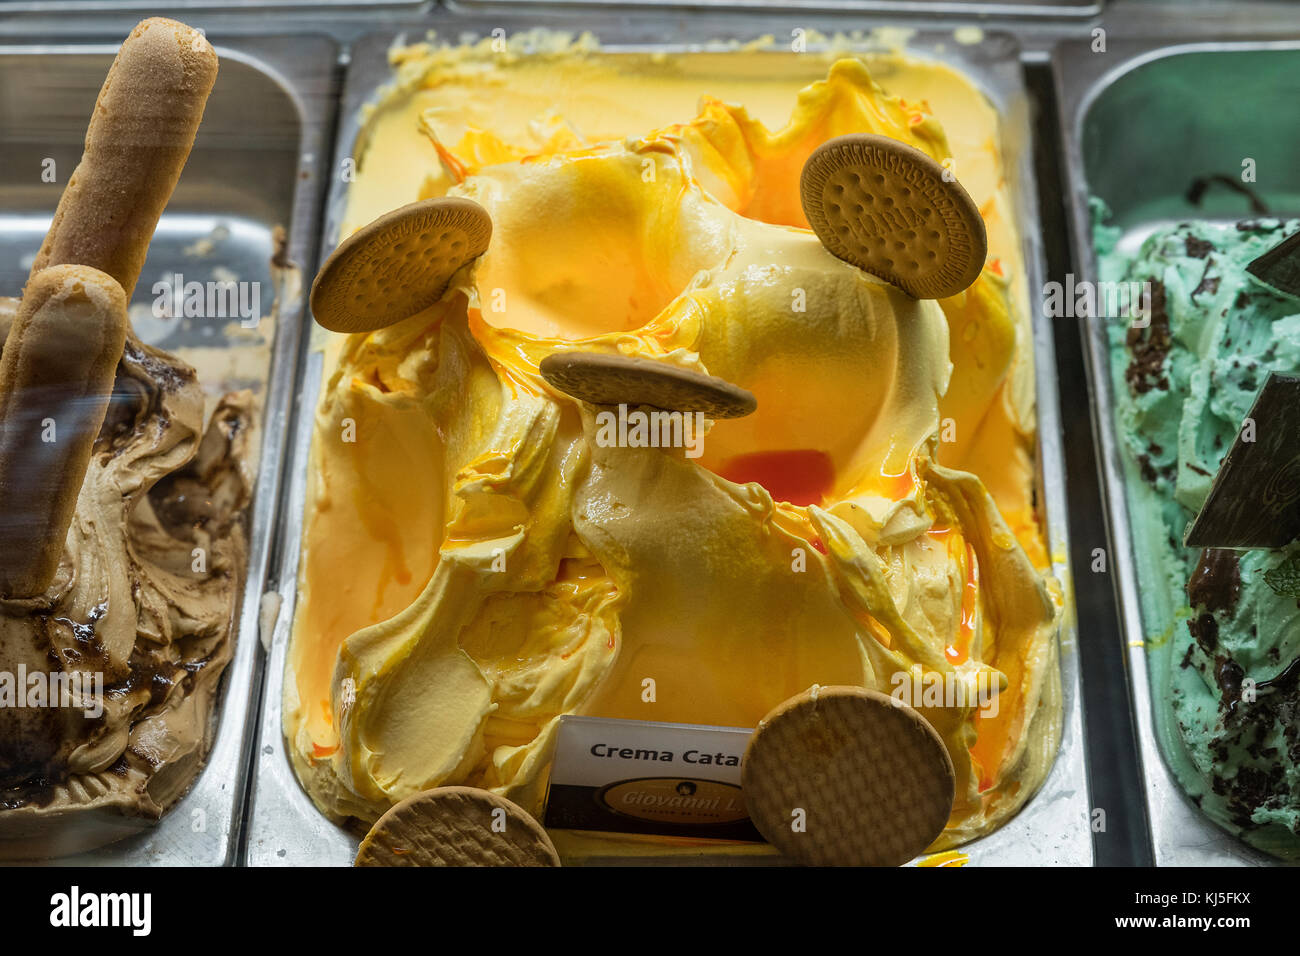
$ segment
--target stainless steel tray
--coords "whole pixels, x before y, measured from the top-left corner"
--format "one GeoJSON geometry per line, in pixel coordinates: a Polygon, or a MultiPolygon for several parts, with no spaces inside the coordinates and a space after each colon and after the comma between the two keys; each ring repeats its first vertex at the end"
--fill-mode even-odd
{"type": "MultiPolygon", "coordinates": [[[[249,571],[240,605],[234,654],[225,674],[213,746],[206,765],[187,794],[156,824],[141,823],[140,832],[99,850],[50,862],[81,865],[233,865],[244,813],[250,738],[263,658],[257,649],[259,613],[269,561],[303,318],[302,273],[313,269],[322,186],[318,165],[333,107],[331,83],[338,51],[331,40],[298,36],[291,41],[246,39],[227,45],[216,41],[221,69],[193,152],[156,234],[135,295],[132,317],[137,333],[148,342],[193,358],[193,349],[219,349],[228,359],[216,379],[202,379],[210,400],[228,387],[254,387],[262,407],[262,437],[254,497],[249,512],[249,571]],[[230,278],[261,282],[261,323],[248,335],[229,339],[221,334],[225,320],[165,321],[151,318],[152,282],[179,271],[187,281],[230,278]],[[273,278],[271,265],[277,225],[289,230],[284,256],[297,266],[273,278]]],[[[0,45],[0,116],[0,150],[6,161],[0,176],[0,292],[17,295],[45,234],[64,183],[80,158],[86,127],[117,45],[0,45]],[[42,160],[54,158],[60,185],[41,183],[42,160]]]]}
{"type": "MultiPolygon", "coordinates": [[[[1153,41],[1113,42],[1105,56],[1092,53],[1087,43],[1062,43],[1053,59],[1062,120],[1077,280],[1097,281],[1098,273],[1088,203],[1090,194],[1105,199],[1129,242],[1138,241],[1155,227],[1187,218],[1241,218],[1237,215],[1192,207],[1182,193],[1194,177],[1224,169],[1239,170],[1242,156],[1254,157],[1262,168],[1285,169],[1294,189],[1288,194],[1259,187],[1273,202],[1275,215],[1300,215],[1300,189],[1289,176],[1300,141],[1300,124],[1254,128],[1239,104],[1280,93],[1267,87],[1265,76],[1282,74],[1270,57],[1286,56],[1292,97],[1300,69],[1300,43],[1268,41],[1218,42],[1163,42],[1153,41]],[[1190,108],[1187,97],[1193,88],[1197,97],[1190,108]]],[[[1145,788],[1156,865],[1265,865],[1276,862],[1214,825],[1186,798],[1161,754],[1156,737],[1131,530],[1125,494],[1122,453],[1116,432],[1104,319],[1094,319],[1084,329],[1092,404],[1112,540],[1112,564],[1118,581],[1145,788]]]]}
{"type": "MultiPolygon", "coordinates": [[[[432,0],[171,0],[166,4],[165,15],[174,17],[181,16],[184,11],[243,11],[256,14],[272,9],[283,11],[310,11],[314,9],[334,7],[373,7],[410,9],[432,0]]],[[[128,12],[146,16],[160,15],[160,5],[143,0],[0,0],[0,11],[79,13],[128,12]]]]}
{"type": "MultiPolygon", "coordinates": [[[[1082,733],[1077,634],[1070,581],[1063,466],[1051,326],[1034,313],[1042,487],[1038,490],[1048,529],[1050,554],[1060,557],[1054,568],[1067,594],[1067,613],[1060,640],[1064,709],[1062,742],[1057,760],[1042,790],[1018,816],[997,832],[962,849],[974,864],[1090,865],[1093,859],[1082,733]]],[[[281,724],[281,702],[287,646],[294,611],[301,533],[305,518],[307,461],[322,373],[322,354],[311,350],[303,373],[285,506],[280,519],[281,549],[277,579],[281,606],[273,633],[253,778],[245,860],[250,865],[349,865],[356,851],[357,837],[321,816],[300,786],[287,759],[281,724]]],[[[967,73],[1002,113],[1007,174],[1021,224],[1029,290],[1041,288],[1043,265],[1033,173],[1029,109],[1014,41],[1004,35],[987,35],[983,44],[962,47],[949,32],[912,35],[907,47],[909,53],[951,63],[967,73]]],[[[385,55],[396,35],[409,42],[422,38],[429,24],[412,24],[404,35],[395,30],[365,39],[353,49],[341,109],[335,168],[352,155],[360,132],[359,111],[390,78],[385,55]]],[[[663,20],[654,29],[629,30],[622,18],[602,14],[585,20],[582,27],[598,35],[609,52],[708,50],[727,52],[733,42],[702,43],[699,25],[687,19],[663,20]]],[[[458,18],[434,25],[452,36],[485,36],[498,26],[511,33],[537,25],[535,20],[458,18]]],[[[330,189],[321,255],[334,249],[347,185],[336,180],[330,189]]],[[[793,81],[810,82],[824,74],[824,63],[803,61],[793,54],[773,53],[773,68],[790,69],[793,81]]],[[[733,863],[730,858],[702,855],[693,862],[733,863]]]]}
{"type": "Polygon", "coordinates": [[[1100,12],[1106,0],[689,0],[561,0],[558,4],[553,0],[445,0],[448,7],[470,11],[551,9],[557,6],[678,7],[764,10],[773,12],[820,11],[862,14],[883,14],[972,17],[1033,17],[1038,18],[1089,17],[1100,12]]]}

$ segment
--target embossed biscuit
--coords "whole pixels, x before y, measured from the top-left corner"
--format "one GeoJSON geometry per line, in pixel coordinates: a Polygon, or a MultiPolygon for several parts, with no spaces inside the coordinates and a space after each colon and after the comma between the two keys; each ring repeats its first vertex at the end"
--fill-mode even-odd
{"type": "Polygon", "coordinates": [[[857,687],[815,687],[780,704],[759,723],[742,760],[742,785],[751,818],[762,835],[790,859],[810,865],[898,866],[920,854],[939,836],[951,813],[956,790],[953,764],[938,733],[917,711],[877,692],[857,687]]]}
{"type": "Polygon", "coordinates": [[[451,786],[421,792],[396,804],[376,822],[361,843],[354,865],[360,867],[398,866],[560,866],[559,857],[548,835],[538,822],[515,803],[488,791],[469,787],[451,786]]]}
{"type": "Polygon", "coordinates": [[[961,292],[978,278],[987,256],[987,233],[976,204],[957,181],[944,181],[945,169],[921,151],[888,137],[869,134],[852,134],[828,140],[809,157],[801,177],[801,198],[807,221],[829,251],[837,257],[887,281],[916,298],[944,298],[961,292]]]}
{"type": "Polygon", "coordinates": [[[714,419],[743,417],[755,411],[757,403],[752,393],[720,378],[658,361],[605,353],[573,351],[548,355],[539,365],[543,377],[553,387],[580,400],[601,405],[645,405],[677,412],[700,412],[714,419]]]}
{"type": "Polygon", "coordinates": [[[409,204],[382,216],[350,236],[339,245],[318,272],[312,288],[310,302],[316,321],[325,328],[342,333],[370,332],[392,325],[431,306],[441,297],[455,272],[487,250],[492,232],[491,218],[481,205],[460,197],[442,197],[409,204]]]}

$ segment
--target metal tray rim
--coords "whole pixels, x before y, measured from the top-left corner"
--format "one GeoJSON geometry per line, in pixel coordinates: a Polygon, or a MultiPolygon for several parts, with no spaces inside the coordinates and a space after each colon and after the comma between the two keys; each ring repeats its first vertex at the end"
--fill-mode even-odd
{"type": "MultiPolygon", "coordinates": [[[[1066,3],[1038,2],[1015,3],[1004,0],[982,3],[971,0],[937,0],[924,7],[895,0],[796,0],[780,5],[751,0],[674,0],[661,4],[649,4],[647,0],[616,0],[612,5],[618,9],[644,9],[647,5],[671,11],[700,8],[711,11],[754,12],[764,14],[817,13],[821,12],[903,16],[937,16],[977,18],[998,17],[1007,19],[1003,26],[1012,26],[1015,18],[1039,20],[1054,19],[1086,19],[1101,13],[1105,0],[1075,0],[1066,3]]],[[[544,0],[442,0],[447,9],[468,14],[507,13],[514,15],[545,4],[547,9],[609,6],[604,0],[561,0],[557,5],[544,0]]]]}
{"type": "MultiPolygon", "coordinates": [[[[993,68],[964,59],[951,43],[943,52],[911,48],[918,40],[951,38],[949,31],[919,31],[907,42],[907,51],[956,66],[1000,107],[1004,139],[1014,122],[1023,143],[1016,165],[1006,171],[1014,184],[1013,200],[1021,220],[1032,227],[1021,230],[1034,349],[1039,434],[1038,453],[1051,564],[1065,597],[1059,648],[1063,703],[1062,736],[1054,765],[1038,794],[999,830],[962,848],[978,864],[979,849],[1015,844],[1015,822],[1025,820],[1033,806],[1055,791],[1060,798],[1083,794],[1076,825],[1082,838],[1055,862],[1090,866],[1094,850],[1088,828],[1080,672],[1077,649],[1077,616],[1073,601],[1058,399],[1054,380],[1055,356],[1051,323],[1044,319],[1032,291],[1041,285],[1044,268],[1032,152],[1033,137],[1027,116],[1014,116],[1005,100],[1017,96],[1028,102],[1020,71],[1018,41],[1004,31],[986,30],[985,37],[1009,47],[999,67],[1014,78],[1002,77],[1000,89],[990,89],[993,68]]],[[[254,845],[274,830],[270,809],[259,805],[258,791],[273,785],[301,817],[299,843],[316,851],[311,863],[342,863],[341,845],[355,849],[355,839],[320,813],[300,786],[285,756],[280,707],[289,634],[295,609],[309,449],[322,372],[322,355],[312,352],[302,382],[285,505],[281,515],[280,613],[275,627],[261,716],[261,736],[255,749],[248,845],[243,860],[247,865],[279,865],[290,862],[272,848],[254,845]],[[334,844],[332,855],[322,848],[334,844]]],[[[359,112],[391,78],[383,55],[398,37],[422,36],[433,24],[395,25],[365,37],[352,47],[335,145],[336,169],[351,155],[361,130],[359,112]],[[378,57],[385,61],[377,82],[363,71],[378,57]]],[[[347,186],[336,178],[331,182],[320,252],[322,259],[333,251],[347,186]]],[[[613,28],[601,48],[615,53],[649,49],[679,52],[707,49],[708,43],[620,43],[613,28]]],[[[453,20],[446,27],[459,35],[502,25],[508,32],[536,24],[508,19],[493,22],[453,20]]],[[[706,856],[697,862],[715,862],[706,856]]],[[[616,862],[649,862],[636,859],[616,862]]]]}

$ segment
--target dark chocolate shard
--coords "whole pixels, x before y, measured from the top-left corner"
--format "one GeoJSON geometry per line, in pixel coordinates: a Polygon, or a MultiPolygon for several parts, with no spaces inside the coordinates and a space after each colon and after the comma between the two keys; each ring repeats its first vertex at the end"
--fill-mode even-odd
{"type": "Polygon", "coordinates": [[[1190,606],[1212,612],[1221,611],[1231,614],[1235,609],[1240,596],[1241,582],[1238,554],[1233,550],[1205,549],[1201,554],[1187,585],[1186,590],[1190,606]]]}
{"type": "Polygon", "coordinates": [[[1185,532],[1184,545],[1188,547],[1237,548],[1279,548],[1300,537],[1300,405],[1300,376],[1272,372],[1258,395],[1247,418],[1222,463],[1201,510],[1185,532]]]}
{"type": "Polygon", "coordinates": [[[1299,231],[1253,260],[1246,267],[1246,271],[1267,285],[1285,294],[1295,297],[1300,297],[1300,232],[1299,231]]]}

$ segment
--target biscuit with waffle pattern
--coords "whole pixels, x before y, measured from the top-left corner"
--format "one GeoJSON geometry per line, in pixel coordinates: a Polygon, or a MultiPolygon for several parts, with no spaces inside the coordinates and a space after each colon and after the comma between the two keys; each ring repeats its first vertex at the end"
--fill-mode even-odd
{"type": "Polygon", "coordinates": [[[742,760],[742,785],[750,815],[759,832],[789,859],[809,865],[898,866],[920,854],[940,835],[951,813],[955,794],[954,766],[938,733],[918,712],[883,694],[857,687],[815,687],[780,704],[759,723],[742,760]]]}
{"type": "Polygon", "coordinates": [[[519,806],[486,790],[457,786],[452,786],[423,791],[394,805],[376,822],[361,843],[354,865],[358,867],[402,866],[560,866],[559,856],[548,835],[538,822],[519,806]]]}

